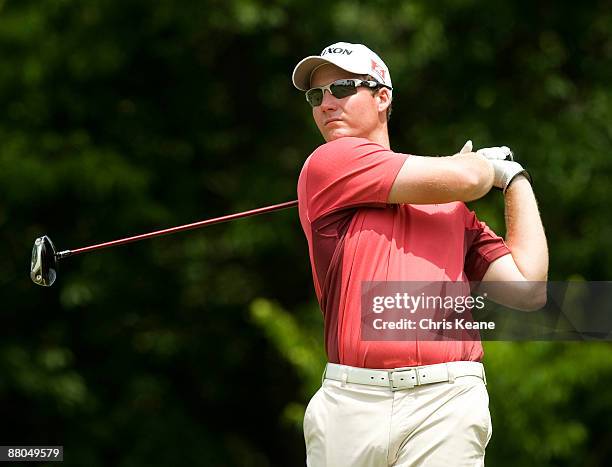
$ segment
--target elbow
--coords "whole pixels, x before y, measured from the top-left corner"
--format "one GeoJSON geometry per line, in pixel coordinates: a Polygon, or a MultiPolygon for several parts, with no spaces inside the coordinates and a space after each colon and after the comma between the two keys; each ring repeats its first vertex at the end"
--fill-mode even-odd
{"type": "Polygon", "coordinates": [[[539,282],[515,279],[509,281],[499,280],[482,283],[483,289],[478,293],[491,299],[495,302],[505,307],[516,310],[530,312],[539,310],[545,306],[547,301],[547,282],[543,281],[539,282]]]}
{"type": "Polygon", "coordinates": [[[463,201],[470,201],[478,199],[487,194],[492,188],[494,180],[494,170],[492,165],[490,162],[483,158],[478,157],[475,161],[473,161],[469,170],[463,170],[461,175],[464,197],[463,201]]]}
{"type": "Polygon", "coordinates": [[[490,179],[487,173],[475,171],[471,173],[463,174],[462,190],[464,194],[463,201],[472,201],[481,198],[489,192],[492,186],[492,176],[490,179]]]}
{"type": "Polygon", "coordinates": [[[493,166],[488,160],[481,156],[468,155],[455,159],[460,162],[453,166],[454,172],[454,180],[456,180],[458,185],[456,188],[460,195],[461,201],[470,201],[478,199],[482,197],[489,192],[493,185],[494,179],[494,170],[493,166]]]}
{"type": "Polygon", "coordinates": [[[519,310],[528,312],[537,311],[545,307],[546,303],[546,297],[542,298],[544,299],[538,300],[531,300],[527,302],[522,306],[518,308],[519,310]]]}
{"type": "Polygon", "coordinates": [[[520,294],[518,302],[514,308],[524,311],[536,311],[544,308],[547,302],[547,281],[530,282],[525,283],[526,286],[524,292],[520,294]]]}
{"type": "Polygon", "coordinates": [[[533,290],[531,303],[533,307],[530,311],[535,311],[541,309],[545,307],[547,302],[547,281],[539,281],[533,283],[533,290]]]}

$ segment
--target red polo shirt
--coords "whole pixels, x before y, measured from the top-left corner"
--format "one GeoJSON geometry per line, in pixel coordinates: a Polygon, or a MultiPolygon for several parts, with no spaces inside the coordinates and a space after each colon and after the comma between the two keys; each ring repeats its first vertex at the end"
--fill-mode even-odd
{"type": "Polygon", "coordinates": [[[432,205],[387,204],[388,195],[399,170],[409,155],[396,153],[364,138],[344,137],[316,148],[305,163],[298,181],[299,214],[302,227],[307,237],[315,291],[324,316],[326,353],[330,362],[369,368],[389,368],[465,360],[480,361],[484,353],[480,341],[361,341],[361,281],[479,281],[492,261],[510,252],[503,240],[478,219],[462,202],[432,205]]]}

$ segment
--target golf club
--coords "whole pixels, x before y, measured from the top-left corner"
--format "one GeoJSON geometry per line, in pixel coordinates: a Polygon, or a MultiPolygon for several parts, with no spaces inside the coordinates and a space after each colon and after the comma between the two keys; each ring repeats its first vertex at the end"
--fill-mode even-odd
{"type": "Polygon", "coordinates": [[[214,224],[289,208],[296,206],[299,202],[295,200],[287,202],[206,220],[134,236],[72,250],[66,250],[57,252],[53,243],[49,237],[44,235],[36,239],[32,251],[30,277],[35,284],[42,286],[50,287],[55,281],[57,277],[57,261],[67,257],[133,242],[203,227],[214,224]]]}

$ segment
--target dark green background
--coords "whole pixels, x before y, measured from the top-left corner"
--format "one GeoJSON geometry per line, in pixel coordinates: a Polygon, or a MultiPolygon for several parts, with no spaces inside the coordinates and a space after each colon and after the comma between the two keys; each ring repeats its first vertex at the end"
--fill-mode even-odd
{"type": "MultiPolygon", "coordinates": [[[[64,260],[54,288],[37,288],[27,277],[33,239],[46,232],[61,250],[293,199],[302,162],[321,141],[303,96],[291,86],[290,73],[299,59],[339,40],[366,43],[384,58],[392,73],[395,100],[390,129],[393,150],[425,155],[453,154],[470,138],[477,147],[508,144],[532,173],[550,248],[550,279],[603,280],[612,279],[612,224],[609,203],[612,166],[612,6],[611,2],[449,1],[276,1],[0,0],[0,295],[1,301],[0,372],[1,444],[64,444],[66,466],[304,465],[301,422],[305,405],[318,384],[323,363],[322,325],[313,290],[306,244],[295,209],[64,260]]],[[[488,343],[485,356],[495,431],[486,456],[491,466],[600,466],[612,457],[612,349],[608,343],[488,343]]],[[[495,191],[471,206],[500,234],[504,233],[502,196],[495,191]]]]}

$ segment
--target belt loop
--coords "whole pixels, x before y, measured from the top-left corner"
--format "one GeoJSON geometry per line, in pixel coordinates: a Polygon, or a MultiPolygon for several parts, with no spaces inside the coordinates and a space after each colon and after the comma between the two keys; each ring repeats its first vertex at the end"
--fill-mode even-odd
{"type": "Polygon", "coordinates": [[[484,367],[484,364],[483,366],[481,362],[482,376],[482,378],[486,387],[487,384],[486,375],[484,367]]]}
{"type": "Polygon", "coordinates": [[[327,370],[328,364],[327,362],[324,367],[321,379],[321,384],[323,385],[325,378],[327,370]]]}
{"type": "Polygon", "coordinates": [[[342,387],[345,387],[348,379],[348,374],[345,370],[342,374],[342,382],[341,380],[342,387]]]}
{"type": "Polygon", "coordinates": [[[448,376],[448,382],[452,384],[455,382],[455,375],[451,366],[449,363],[446,363],[446,367],[448,376]]]}

